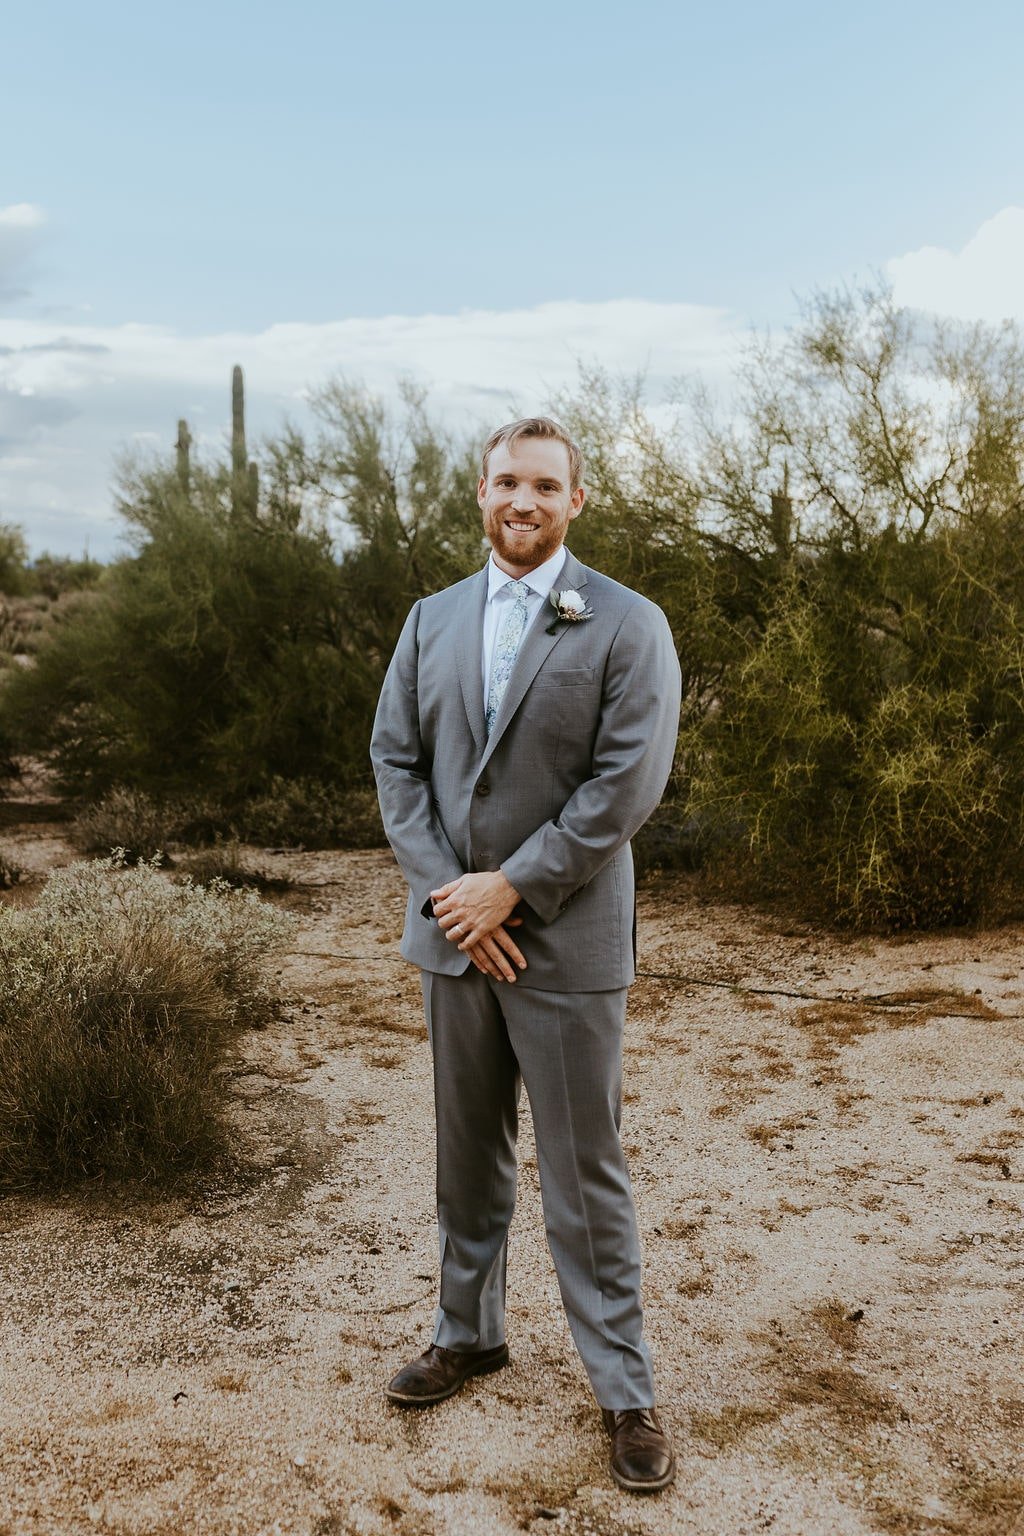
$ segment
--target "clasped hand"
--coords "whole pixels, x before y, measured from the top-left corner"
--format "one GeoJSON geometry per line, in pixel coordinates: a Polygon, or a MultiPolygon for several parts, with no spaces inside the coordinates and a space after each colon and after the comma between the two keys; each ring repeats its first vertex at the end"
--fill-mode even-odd
{"type": "Polygon", "coordinates": [[[507,930],[523,921],[510,915],[520,899],[519,894],[499,869],[493,872],[467,873],[430,892],[434,915],[447,938],[468,955],[477,969],[498,979],[513,982],[517,979],[513,965],[525,970],[527,962],[507,930]]]}

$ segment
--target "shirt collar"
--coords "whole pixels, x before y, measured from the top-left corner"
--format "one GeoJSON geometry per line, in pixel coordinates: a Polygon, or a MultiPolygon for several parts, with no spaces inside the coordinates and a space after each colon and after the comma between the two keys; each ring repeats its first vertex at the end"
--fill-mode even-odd
{"type": "MultiPolygon", "coordinates": [[[[544,600],[548,597],[564,565],[567,551],[563,545],[546,561],[521,579],[544,600]]],[[[492,600],[495,596],[512,578],[497,566],[492,552],[488,562],[488,601],[492,600]]]]}

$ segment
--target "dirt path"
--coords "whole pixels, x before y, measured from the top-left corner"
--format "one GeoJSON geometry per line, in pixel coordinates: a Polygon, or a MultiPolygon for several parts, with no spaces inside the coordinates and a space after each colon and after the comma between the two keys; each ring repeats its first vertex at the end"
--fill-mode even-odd
{"type": "MultiPolygon", "coordinates": [[[[283,1017],[273,1028],[243,1037],[233,1071],[234,1114],[255,1166],[245,1186],[154,1206],[15,1200],[0,1201],[0,1334],[6,1376],[0,1404],[0,1535],[295,1533],[299,1536],[506,1536],[510,1533],[825,1536],[1024,1533],[1024,1378],[1021,1355],[1024,1008],[1020,929],[898,942],[844,942],[778,926],[739,908],[704,904],[687,887],[646,892],[641,907],[641,965],[628,1027],[625,1126],[645,1244],[647,1312],[663,1407],[680,1451],[678,1486],[658,1499],[632,1500],[611,1484],[600,1423],[564,1322],[543,1237],[528,1115],[510,1265],[512,1366],[425,1415],[386,1406],[381,1382],[430,1338],[436,1272],[429,1064],[415,974],[396,957],[404,893],[389,854],[253,854],[254,862],[294,880],[302,934],[282,966],[283,1017]]],[[[37,821],[4,831],[0,851],[38,873],[71,856],[60,825],[37,821]]]]}

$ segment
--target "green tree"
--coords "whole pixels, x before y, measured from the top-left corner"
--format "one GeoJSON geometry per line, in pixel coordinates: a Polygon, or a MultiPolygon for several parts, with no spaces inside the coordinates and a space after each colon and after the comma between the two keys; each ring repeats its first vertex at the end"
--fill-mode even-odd
{"type": "Polygon", "coordinates": [[[1021,883],[1021,805],[1024,782],[1021,688],[1024,647],[1024,557],[1020,537],[1024,500],[1024,362],[1013,330],[942,330],[928,335],[881,290],[817,298],[786,345],[754,356],[741,423],[723,431],[707,421],[701,470],[703,512],[757,568],[757,601],[748,607],[745,651],[724,676],[716,707],[686,741],[693,777],[691,809],[728,829],[770,878],[797,880],[854,922],[901,926],[963,920],[980,912],[994,891],[1021,883]],[[787,475],[799,513],[781,550],[770,493],[787,475]]]}
{"type": "Polygon", "coordinates": [[[416,598],[477,566],[482,540],[471,489],[475,482],[471,451],[454,445],[430,425],[421,397],[406,391],[404,416],[396,423],[366,391],[336,382],[316,399],[324,430],[312,445],[291,428],[266,447],[258,504],[238,516],[235,466],[192,467],[184,482],[177,466],[125,467],[118,500],[135,552],[112,565],[96,589],[79,593],[58,613],[34,667],[9,678],[0,701],[0,724],[21,748],[51,752],[68,787],[92,795],[121,783],[159,795],[215,794],[230,806],[285,782],[305,780],[343,787],[369,782],[368,738],[380,682],[405,613],[416,598]]]}

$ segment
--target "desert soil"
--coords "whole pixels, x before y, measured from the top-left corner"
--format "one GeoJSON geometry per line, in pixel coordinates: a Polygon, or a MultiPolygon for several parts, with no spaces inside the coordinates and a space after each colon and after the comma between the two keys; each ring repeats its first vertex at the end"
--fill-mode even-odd
{"type": "MultiPolygon", "coordinates": [[[[1020,927],[894,940],[847,940],[704,897],[694,882],[648,886],[640,902],[640,966],[627,1032],[624,1124],[645,1248],[647,1317],[664,1415],[679,1449],[677,1486],[648,1500],[619,1493],[609,1477],[601,1422],[567,1331],[544,1238],[528,1112],[521,1137],[521,1193],[510,1248],[510,1366],[426,1413],[400,1412],[383,1400],[383,1381],[430,1341],[436,1280],[430,1068],[415,973],[398,957],[403,885],[389,854],[252,851],[250,862],[290,881],[301,933],[280,963],[281,1015],[275,1026],[241,1036],[230,1069],[231,1112],[249,1172],[232,1183],[157,1201],[78,1195],[0,1200],[0,1327],[5,1373],[0,1405],[0,1534],[91,1533],[337,1536],[498,1536],[525,1531],[577,1536],[866,1536],[870,1533],[1024,1533],[1024,1358],[1021,1354],[1024,1007],[1020,927]]],[[[56,810],[37,800],[3,831],[0,851],[37,877],[74,856],[56,810]]]]}

